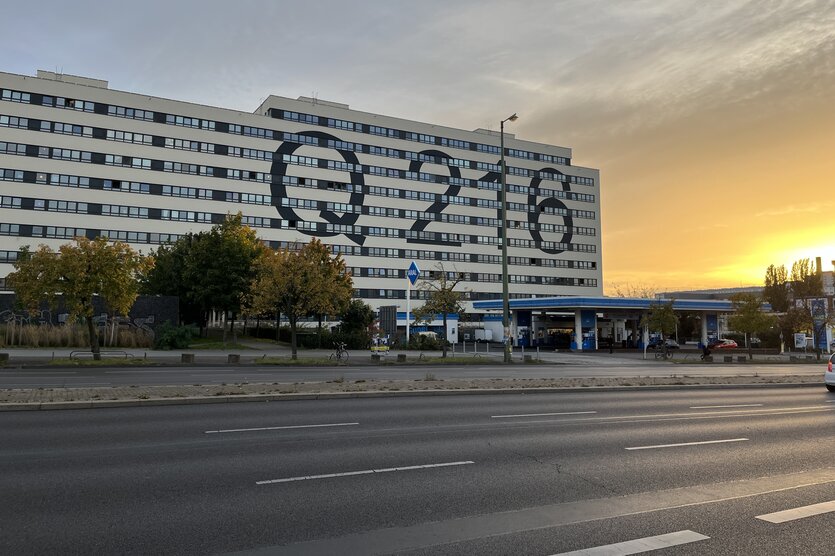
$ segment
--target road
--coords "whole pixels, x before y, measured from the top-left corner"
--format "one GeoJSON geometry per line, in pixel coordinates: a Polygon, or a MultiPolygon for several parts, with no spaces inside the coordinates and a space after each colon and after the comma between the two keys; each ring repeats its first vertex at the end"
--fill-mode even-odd
{"type": "Polygon", "coordinates": [[[581,393],[364,399],[8,413],[0,414],[0,554],[214,554],[218,553],[289,554],[528,554],[545,556],[641,539],[643,546],[676,543],[674,554],[831,554],[835,494],[834,437],[835,397],[821,388],[698,390],[581,393]]]}
{"type": "Polygon", "coordinates": [[[776,376],[809,374],[822,376],[825,365],[759,364],[755,363],[728,365],[718,364],[706,365],[692,364],[682,365],[663,362],[634,362],[628,365],[564,365],[554,364],[501,366],[497,365],[425,366],[353,366],[329,367],[237,366],[172,367],[160,368],[149,367],[77,368],[64,369],[38,368],[18,369],[14,368],[0,369],[0,388],[79,387],[104,386],[237,383],[244,382],[256,383],[326,381],[340,377],[345,380],[373,380],[422,379],[429,371],[438,379],[547,378],[631,377],[639,376],[654,377],[677,375],[700,376],[776,376]]]}

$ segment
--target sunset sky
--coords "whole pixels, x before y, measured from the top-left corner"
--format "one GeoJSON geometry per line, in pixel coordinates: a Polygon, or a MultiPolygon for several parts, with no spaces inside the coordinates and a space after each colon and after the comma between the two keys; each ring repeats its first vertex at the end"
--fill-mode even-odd
{"type": "Polygon", "coordinates": [[[4,6],[1,71],[34,75],[37,68],[110,80],[111,88],[251,111],[270,93],[294,98],[302,95],[348,103],[355,109],[464,128],[498,128],[498,121],[516,111],[520,118],[510,129],[520,138],[572,147],[575,164],[601,169],[604,285],[608,292],[616,284],[638,284],[661,290],[759,284],[769,263],[790,265],[796,258],[821,256],[828,271],[835,256],[835,1],[564,1],[544,2],[434,1],[90,2],[12,3],[4,6]]]}

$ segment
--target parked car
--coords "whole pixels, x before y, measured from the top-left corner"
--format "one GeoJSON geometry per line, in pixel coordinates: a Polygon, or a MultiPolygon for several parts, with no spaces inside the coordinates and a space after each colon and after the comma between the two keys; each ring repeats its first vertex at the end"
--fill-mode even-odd
{"type": "Polygon", "coordinates": [[[827,390],[831,392],[835,392],[835,370],[833,370],[833,364],[835,361],[835,354],[833,354],[829,357],[827,370],[824,374],[824,379],[827,390]]]}
{"type": "Polygon", "coordinates": [[[715,349],[726,349],[737,348],[738,346],[737,342],[731,339],[718,339],[708,344],[708,348],[712,350],[715,349]]]}
{"type": "MultiPolygon", "coordinates": [[[[673,339],[665,339],[664,343],[668,349],[679,349],[680,347],[678,343],[673,339]]],[[[654,349],[658,347],[661,343],[660,337],[659,338],[651,339],[647,345],[647,349],[654,349]]]]}

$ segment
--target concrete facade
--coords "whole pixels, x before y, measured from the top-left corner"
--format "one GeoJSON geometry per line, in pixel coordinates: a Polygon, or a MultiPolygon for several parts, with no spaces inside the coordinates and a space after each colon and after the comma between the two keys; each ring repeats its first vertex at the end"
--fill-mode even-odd
{"type": "MultiPolygon", "coordinates": [[[[205,230],[238,211],[264,242],[277,249],[318,238],[344,257],[354,276],[355,294],[375,308],[392,304],[405,311],[406,270],[412,259],[426,272],[463,272],[470,302],[501,297],[500,136],[488,130],[469,131],[353,110],[346,105],[302,97],[295,99],[270,96],[253,114],[109,89],[107,82],[40,71],[37,78],[0,72],[0,280],[10,272],[19,248],[44,244],[54,248],[78,235],[124,240],[145,253],[188,232],[205,230]]],[[[511,298],[602,294],[599,171],[571,164],[571,149],[527,141],[505,134],[508,193],[508,248],[511,298]]],[[[418,305],[423,292],[412,291],[418,305]]]]}

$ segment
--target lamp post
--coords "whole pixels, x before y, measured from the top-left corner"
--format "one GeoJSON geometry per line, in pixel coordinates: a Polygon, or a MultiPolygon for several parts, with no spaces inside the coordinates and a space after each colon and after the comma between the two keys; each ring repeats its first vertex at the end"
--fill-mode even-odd
{"type": "Polygon", "coordinates": [[[504,349],[504,363],[511,363],[511,358],[510,315],[509,308],[509,304],[507,248],[508,239],[507,234],[507,209],[506,174],[504,140],[504,123],[508,121],[513,122],[519,118],[515,113],[500,122],[501,160],[501,203],[502,209],[501,213],[502,223],[502,271],[503,305],[503,318],[504,338],[505,342],[504,349]]]}

